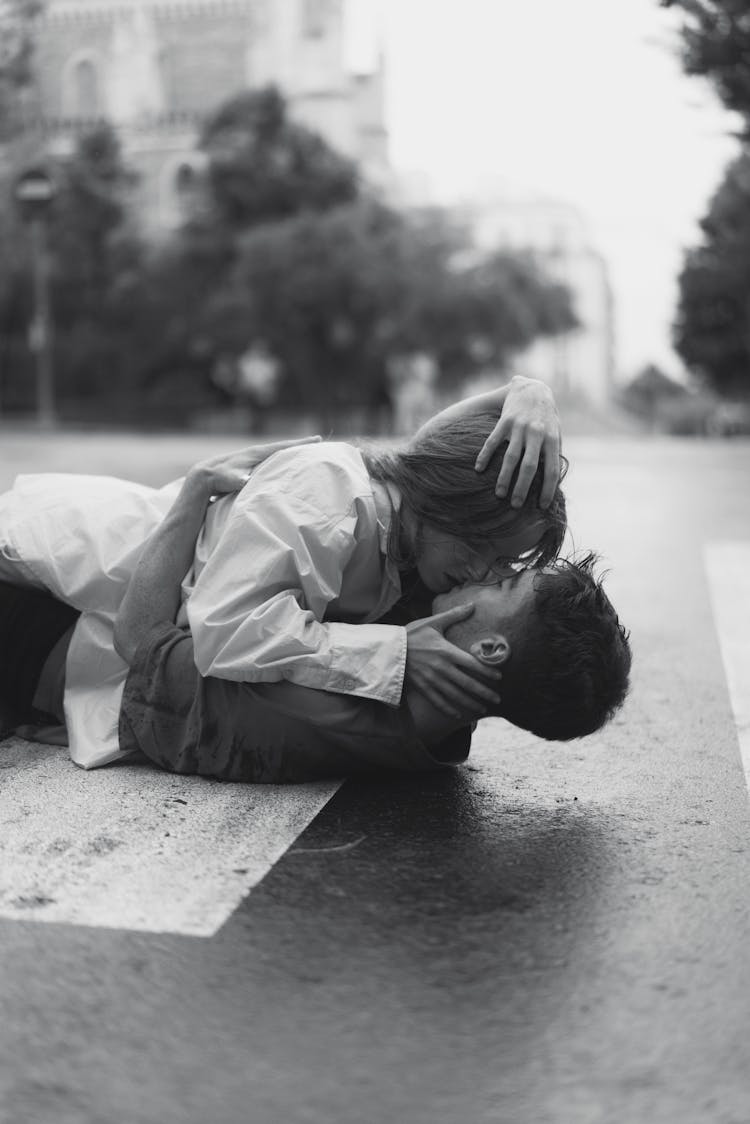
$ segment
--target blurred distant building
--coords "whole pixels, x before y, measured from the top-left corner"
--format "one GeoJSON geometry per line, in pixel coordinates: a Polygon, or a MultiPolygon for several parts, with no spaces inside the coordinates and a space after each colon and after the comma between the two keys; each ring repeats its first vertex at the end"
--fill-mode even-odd
{"type": "Polygon", "coordinates": [[[597,406],[605,406],[612,394],[615,371],[615,349],[612,294],[605,259],[589,243],[583,218],[573,206],[554,200],[500,197],[471,206],[471,217],[479,245],[484,249],[531,250],[549,275],[565,284],[571,291],[580,328],[563,336],[539,341],[516,359],[516,367],[519,372],[543,379],[550,384],[561,399],[571,395],[584,397],[597,406]]]}
{"type": "Polygon", "coordinates": [[[204,119],[224,101],[246,88],[274,83],[285,93],[295,118],[321,133],[334,147],[358,161],[366,177],[381,184],[388,176],[383,59],[367,0],[46,0],[44,17],[39,26],[37,50],[38,93],[42,123],[50,144],[60,151],[72,146],[77,133],[104,118],[117,127],[126,157],[141,175],[137,210],[145,226],[155,233],[175,226],[184,213],[184,203],[202,161],[194,146],[204,119]]]}

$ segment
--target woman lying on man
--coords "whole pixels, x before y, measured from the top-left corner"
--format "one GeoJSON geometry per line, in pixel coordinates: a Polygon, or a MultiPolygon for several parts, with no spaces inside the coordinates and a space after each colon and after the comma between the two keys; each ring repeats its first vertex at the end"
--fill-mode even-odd
{"type": "MultiPolygon", "coordinates": [[[[133,747],[118,745],[119,711],[129,667],[113,644],[115,620],[151,533],[185,526],[186,487],[192,529],[199,518],[198,543],[189,545],[176,612],[178,627],[189,626],[195,677],[256,684],[286,683],[382,704],[396,712],[408,694],[445,725],[498,706],[499,668],[444,637],[437,625],[457,624],[473,612],[470,604],[452,609],[441,622],[383,623],[384,616],[420,585],[438,595],[469,581],[482,592],[483,583],[516,582],[516,566],[542,567],[557,556],[565,530],[564,501],[559,489],[557,416],[546,386],[515,379],[506,387],[442,411],[402,448],[386,454],[328,442],[279,449],[260,464],[253,449],[194,471],[186,479],[159,491],[105,478],[63,476],[22,478],[0,502],[0,547],[5,581],[45,589],[80,613],[71,635],[62,615],[46,636],[47,652],[39,652],[40,625],[26,629],[34,657],[15,659],[14,701],[19,702],[33,689],[38,704],[54,681],[61,650],[67,647],[65,717],[72,758],[86,768],[113,760],[133,747]],[[506,489],[520,461],[513,500],[529,489],[520,508],[495,493],[506,489]],[[213,492],[229,493],[194,516],[206,498],[207,480],[213,492]],[[476,472],[478,459],[490,469],[476,472]]],[[[151,582],[152,598],[162,591],[151,582]]]]}

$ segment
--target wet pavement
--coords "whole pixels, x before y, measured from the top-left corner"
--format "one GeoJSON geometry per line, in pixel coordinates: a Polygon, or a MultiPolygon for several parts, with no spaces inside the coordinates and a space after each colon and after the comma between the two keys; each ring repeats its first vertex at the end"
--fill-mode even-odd
{"type": "Polygon", "coordinates": [[[750,443],[570,440],[569,510],[577,548],[599,547],[611,571],[607,588],[631,631],[635,658],[632,695],[618,718],[601,734],[567,746],[543,743],[494,719],[480,725],[468,767],[446,776],[345,783],[211,938],[0,918],[0,1120],[15,1124],[303,1124],[491,1124],[745,1124],[750,1118],[750,1024],[748,798],[704,563],[705,544],[750,541],[750,443]]]}

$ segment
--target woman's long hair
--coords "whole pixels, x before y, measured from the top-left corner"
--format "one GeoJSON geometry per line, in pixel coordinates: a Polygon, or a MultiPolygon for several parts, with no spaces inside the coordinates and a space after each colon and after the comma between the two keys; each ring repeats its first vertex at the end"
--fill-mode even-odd
{"type": "MultiPolygon", "coordinates": [[[[476,549],[523,531],[531,519],[543,521],[543,529],[537,546],[521,559],[508,558],[508,562],[523,561],[525,565],[542,566],[553,560],[561,548],[566,528],[565,500],[559,485],[548,509],[541,509],[538,503],[543,481],[544,464],[540,462],[523,506],[517,509],[510,505],[515,473],[506,499],[495,496],[495,486],[507,446],[505,441],[497,450],[483,472],[477,472],[474,467],[478,454],[497,421],[497,415],[486,412],[431,422],[428,429],[397,450],[387,451],[368,448],[360,450],[369,474],[373,479],[394,484],[400,492],[402,504],[415,518],[418,530],[425,524],[444,531],[476,549]]],[[[415,559],[401,555],[400,520],[395,520],[389,549],[395,562],[402,567],[414,564],[415,559]]],[[[563,459],[563,476],[568,462],[563,459]]],[[[414,549],[419,548],[419,532],[414,549]]]]}

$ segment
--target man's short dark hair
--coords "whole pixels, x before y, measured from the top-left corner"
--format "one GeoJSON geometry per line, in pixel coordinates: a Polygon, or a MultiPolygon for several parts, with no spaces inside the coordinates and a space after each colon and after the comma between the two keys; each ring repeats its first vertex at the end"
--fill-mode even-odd
{"type": "Polygon", "coordinates": [[[588,553],[581,561],[558,561],[535,577],[535,609],[525,620],[521,634],[511,636],[511,657],[503,667],[499,715],[547,740],[568,740],[593,733],[608,721],[626,698],[631,660],[629,637],[594,572],[596,556],[588,553]]]}

